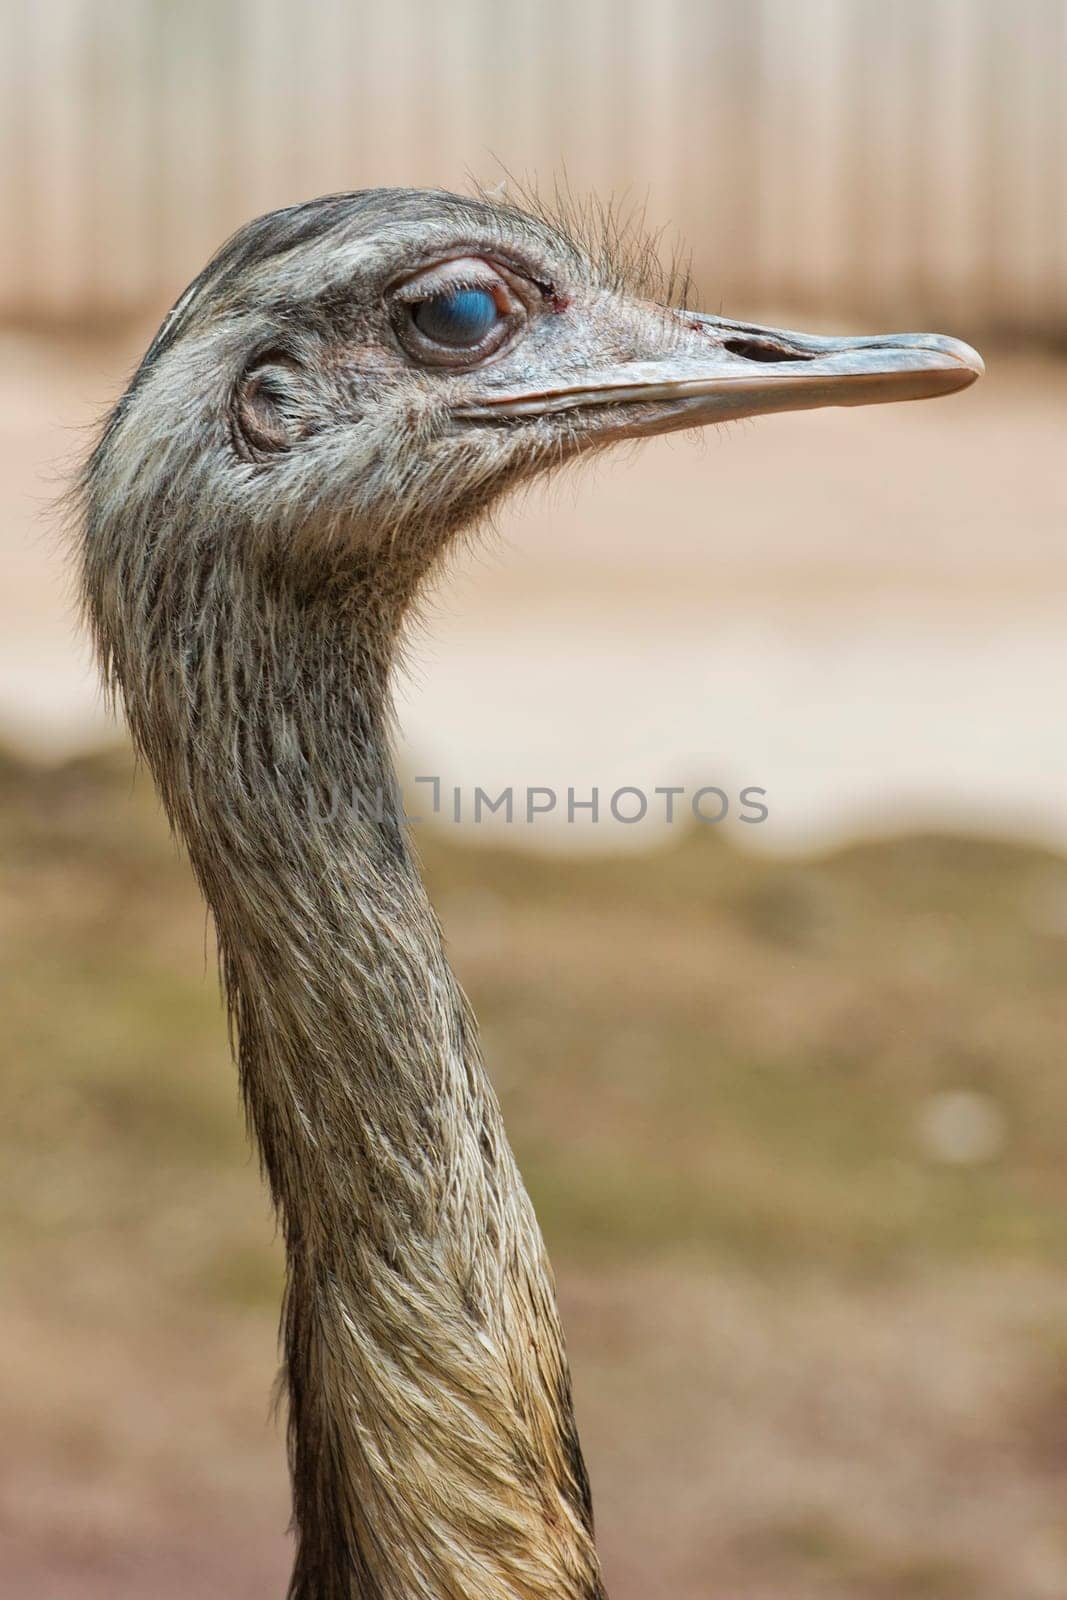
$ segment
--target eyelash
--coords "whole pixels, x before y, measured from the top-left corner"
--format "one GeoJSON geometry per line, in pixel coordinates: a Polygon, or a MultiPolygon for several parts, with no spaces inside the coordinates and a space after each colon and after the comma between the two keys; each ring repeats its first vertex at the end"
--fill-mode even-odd
{"type": "Polygon", "coordinates": [[[419,304],[428,299],[436,298],[440,294],[451,292],[462,292],[472,290],[484,290],[490,294],[501,280],[497,279],[491,281],[486,277],[474,273],[460,277],[444,279],[438,287],[431,280],[426,287],[426,291],[406,303],[419,304]]]}
{"type": "Polygon", "coordinates": [[[444,271],[439,275],[432,275],[424,279],[416,279],[414,285],[405,285],[396,296],[394,303],[402,306],[415,307],[440,295],[475,290],[483,291],[493,296],[494,300],[500,305],[501,289],[507,298],[507,309],[511,310],[516,302],[528,310],[529,308],[511,285],[501,275],[488,271],[473,271],[451,276],[444,271]],[[411,287],[417,287],[417,292],[413,294],[404,292],[411,287]]]}
{"type": "MultiPolygon", "coordinates": [[[[501,284],[529,310],[534,309],[515,288],[515,284],[526,285],[538,302],[552,309],[564,309],[569,303],[569,299],[554,282],[534,278],[526,266],[512,261],[481,260],[474,250],[470,257],[485,269],[453,278],[448,276],[449,269],[458,257],[439,262],[436,269],[430,269],[426,279],[430,291],[417,294],[414,299],[421,301],[447,289],[463,289],[484,288],[490,293],[501,284]],[[438,285],[438,272],[443,281],[438,285]]],[[[400,302],[409,299],[405,291],[413,281],[418,281],[421,290],[423,273],[414,273],[401,285],[394,298],[400,302]]]]}

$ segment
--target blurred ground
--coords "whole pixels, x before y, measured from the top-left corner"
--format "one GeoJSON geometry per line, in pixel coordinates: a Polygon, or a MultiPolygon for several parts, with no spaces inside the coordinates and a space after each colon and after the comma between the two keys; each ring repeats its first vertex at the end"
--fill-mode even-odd
{"type": "MultiPolygon", "coordinates": [[[[427,869],[459,972],[479,1012],[505,1115],[557,1263],[612,1600],[1060,1600],[1067,1591],[1067,1280],[1066,1075],[1067,860],[1038,848],[926,835],[868,844],[794,862],[742,856],[714,831],[676,832],[666,850],[581,860],[463,847],[455,834],[422,834],[427,869]]],[[[238,1600],[281,1592],[288,1560],[282,1435],[270,1416],[280,1256],[236,1101],[204,914],[151,798],[121,750],[46,772],[8,756],[0,766],[3,1118],[0,1124],[0,1245],[6,1265],[1,1330],[0,1568],[5,1595],[50,1600],[238,1600]]]]}

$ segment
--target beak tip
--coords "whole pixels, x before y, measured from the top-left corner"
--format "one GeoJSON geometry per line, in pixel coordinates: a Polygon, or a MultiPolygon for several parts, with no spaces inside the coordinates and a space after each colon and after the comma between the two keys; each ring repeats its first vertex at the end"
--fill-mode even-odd
{"type": "Polygon", "coordinates": [[[986,372],[985,363],[978,351],[962,340],[946,338],[943,341],[944,352],[964,370],[958,387],[963,388],[968,387],[986,372]]]}

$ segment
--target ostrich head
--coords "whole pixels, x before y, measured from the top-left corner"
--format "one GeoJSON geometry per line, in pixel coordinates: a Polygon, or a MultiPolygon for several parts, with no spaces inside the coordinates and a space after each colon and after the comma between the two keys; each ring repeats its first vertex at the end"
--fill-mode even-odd
{"type": "Polygon", "coordinates": [[[330,197],[269,215],[240,230],[197,278],[169,315],[115,415],[96,459],[96,483],[122,499],[127,530],[143,502],[179,504],[222,541],[235,536],[296,578],[360,576],[383,596],[404,597],[450,535],[521,480],[617,441],[774,411],[940,395],[966,386],[982,371],[978,355],[958,341],[933,335],[830,339],[753,326],[656,303],[645,274],[603,252],[588,253],[551,222],[513,207],[439,193],[399,190],[330,197]]]}
{"type": "Polygon", "coordinates": [[[105,428],[83,480],[82,587],[99,654],[215,914],[246,1102],[285,1231],[288,1267],[285,1339],[297,1553],[291,1600],[599,1600],[602,1590],[550,1271],[479,1054],[475,1027],[452,976],[408,846],[388,760],[388,673],[405,610],[448,540],[518,482],[614,442],[766,411],[942,394],[970,383],[982,367],[968,347],[933,335],[828,341],[674,309],[614,262],[586,252],[549,221],[517,209],[438,193],[379,191],[323,199],[257,220],[232,238],[174,307],[105,428]],[[309,791],[392,792],[392,801],[370,817],[309,804],[309,791]]]}

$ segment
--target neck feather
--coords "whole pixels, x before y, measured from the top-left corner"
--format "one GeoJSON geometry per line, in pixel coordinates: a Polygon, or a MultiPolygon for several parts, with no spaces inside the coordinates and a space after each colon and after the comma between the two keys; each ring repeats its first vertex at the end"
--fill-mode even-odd
{"type": "Polygon", "coordinates": [[[252,566],[205,569],[182,577],[182,597],[142,586],[108,645],[138,745],[148,758],[215,918],[245,1100],[283,1227],[289,1263],[284,1328],[297,1550],[291,1600],[591,1600],[602,1593],[551,1272],[478,1050],[473,1022],[449,966],[405,834],[388,748],[388,677],[395,618],[377,599],[297,592],[252,566]]]}

